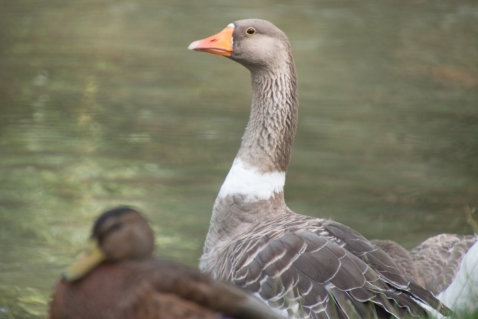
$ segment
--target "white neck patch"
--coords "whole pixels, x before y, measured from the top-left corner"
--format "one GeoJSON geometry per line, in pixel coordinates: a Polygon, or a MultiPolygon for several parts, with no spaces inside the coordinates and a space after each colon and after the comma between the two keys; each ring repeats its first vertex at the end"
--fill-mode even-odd
{"type": "Polygon", "coordinates": [[[236,158],[217,196],[223,198],[229,195],[243,195],[246,202],[253,202],[261,200],[266,200],[274,196],[274,194],[282,192],[285,182],[285,172],[281,172],[277,171],[273,172],[265,173],[260,172],[256,167],[249,165],[238,158],[236,158]]]}

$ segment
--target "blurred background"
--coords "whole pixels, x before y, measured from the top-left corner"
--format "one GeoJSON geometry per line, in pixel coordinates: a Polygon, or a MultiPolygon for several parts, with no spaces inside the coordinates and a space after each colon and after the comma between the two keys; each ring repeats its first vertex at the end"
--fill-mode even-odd
{"type": "Polygon", "coordinates": [[[154,226],[161,255],[196,266],[208,227],[213,202],[236,153],[248,118],[251,95],[248,70],[225,58],[186,50],[190,42],[215,34],[238,18],[262,18],[272,21],[289,36],[298,69],[300,89],[300,119],[286,186],[286,199],[290,208],[302,214],[331,218],[351,226],[369,238],[392,238],[409,249],[435,233],[472,233],[464,212],[478,206],[478,5],[477,1],[413,0],[319,0],[288,1],[254,0],[228,1],[126,0],[34,1],[19,0],[3,2],[0,11],[0,318],[45,318],[49,294],[62,268],[78,253],[97,214],[121,203],[142,209],[154,226]]]}

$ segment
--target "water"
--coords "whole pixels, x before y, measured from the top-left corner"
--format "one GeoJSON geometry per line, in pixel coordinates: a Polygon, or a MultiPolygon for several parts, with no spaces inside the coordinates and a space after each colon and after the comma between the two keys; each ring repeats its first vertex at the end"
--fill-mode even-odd
{"type": "Polygon", "coordinates": [[[244,68],[224,58],[186,50],[188,43],[213,34],[239,18],[259,17],[272,21],[289,35],[298,69],[301,101],[299,126],[286,185],[286,199],[292,210],[304,214],[332,218],[356,229],[369,238],[393,238],[409,249],[428,236],[443,232],[471,233],[464,214],[465,206],[478,208],[478,5],[473,1],[279,1],[203,1],[196,3],[169,1],[45,1],[12,1],[1,6],[0,17],[0,318],[45,318],[48,297],[61,269],[74,257],[89,234],[90,225],[99,212],[119,204],[133,205],[146,213],[157,233],[160,254],[196,266],[208,226],[212,204],[237,150],[248,117],[250,101],[249,74],[244,68]]]}

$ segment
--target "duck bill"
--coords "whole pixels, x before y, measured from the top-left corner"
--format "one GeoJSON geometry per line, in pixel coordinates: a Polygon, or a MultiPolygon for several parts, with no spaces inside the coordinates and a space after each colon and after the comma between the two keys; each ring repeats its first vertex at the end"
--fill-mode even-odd
{"type": "Polygon", "coordinates": [[[100,248],[97,241],[92,241],[87,248],[74,262],[70,264],[62,274],[62,279],[65,281],[74,281],[79,279],[83,277],[105,260],[105,254],[100,248]]]}
{"type": "Polygon", "coordinates": [[[234,25],[230,24],[223,30],[217,34],[204,39],[192,42],[188,47],[189,50],[193,50],[211,53],[217,55],[224,56],[228,57],[232,55],[233,49],[233,39],[234,25]]]}

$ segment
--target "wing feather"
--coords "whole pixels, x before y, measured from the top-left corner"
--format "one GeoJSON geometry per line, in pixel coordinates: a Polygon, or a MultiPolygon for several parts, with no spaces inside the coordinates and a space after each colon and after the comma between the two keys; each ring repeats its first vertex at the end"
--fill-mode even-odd
{"type": "Polygon", "coordinates": [[[233,260],[232,279],[235,284],[257,294],[271,306],[278,309],[287,310],[290,316],[296,318],[325,318],[329,319],[372,318],[402,318],[405,313],[413,316],[426,314],[416,300],[432,304],[434,299],[426,290],[415,288],[404,276],[393,260],[358,233],[338,223],[314,219],[307,221],[306,225],[295,224],[292,231],[285,225],[282,231],[276,229],[268,234],[265,227],[260,231],[253,232],[258,236],[237,241],[229,257],[233,260]],[[429,302],[430,296],[433,300],[429,302]]]}

